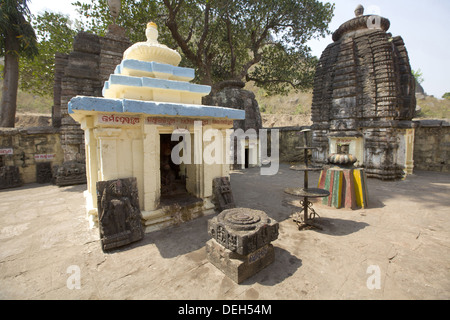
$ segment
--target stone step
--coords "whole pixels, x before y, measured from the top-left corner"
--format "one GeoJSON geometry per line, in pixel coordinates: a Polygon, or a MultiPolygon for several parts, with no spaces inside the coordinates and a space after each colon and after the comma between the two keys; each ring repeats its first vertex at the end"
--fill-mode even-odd
{"type": "Polygon", "coordinates": [[[145,225],[145,233],[149,233],[151,232],[160,230],[175,225],[175,222],[173,218],[169,216],[164,216],[162,217],[150,220],[146,220],[145,225]]]}

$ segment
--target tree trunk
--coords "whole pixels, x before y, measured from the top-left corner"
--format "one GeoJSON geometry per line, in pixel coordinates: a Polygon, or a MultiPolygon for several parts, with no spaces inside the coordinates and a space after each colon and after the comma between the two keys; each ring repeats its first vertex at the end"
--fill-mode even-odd
{"type": "Polygon", "coordinates": [[[0,108],[0,127],[14,127],[15,123],[15,117],[17,105],[17,97],[19,74],[19,55],[18,57],[19,46],[15,34],[7,33],[5,41],[5,53],[3,82],[2,97],[0,108]]]}

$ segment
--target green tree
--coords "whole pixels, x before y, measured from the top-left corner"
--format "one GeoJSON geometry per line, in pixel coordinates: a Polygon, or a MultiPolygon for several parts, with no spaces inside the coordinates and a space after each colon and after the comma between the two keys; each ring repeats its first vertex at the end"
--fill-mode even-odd
{"type": "Polygon", "coordinates": [[[412,73],[416,80],[419,84],[422,84],[424,80],[423,75],[423,73],[420,68],[416,70],[412,70],[412,73]]]}
{"type": "MultiPolygon", "coordinates": [[[[116,22],[126,29],[132,42],[144,40],[144,31],[147,21],[154,21],[159,25],[160,41],[182,53],[182,66],[196,68],[197,82],[210,85],[226,80],[253,80],[257,86],[264,89],[270,94],[284,93],[292,89],[304,89],[312,87],[315,65],[318,59],[310,55],[310,50],[305,43],[312,38],[324,36],[329,33],[328,25],[333,15],[334,5],[313,0],[195,0],[191,1],[177,0],[141,1],[123,0],[121,12],[116,22]]],[[[107,0],[92,0],[88,4],[74,3],[88,22],[84,27],[100,35],[105,33],[106,28],[112,21],[107,8],[107,0]]]]}
{"type": "Polygon", "coordinates": [[[30,24],[27,20],[30,14],[26,0],[2,0],[0,3],[0,56],[4,57],[2,98],[0,106],[0,127],[14,127],[15,121],[15,115],[17,107],[17,95],[19,76],[19,60],[20,56],[31,57],[36,56],[38,52],[35,32],[30,24]]]}
{"type": "Polygon", "coordinates": [[[450,100],[450,92],[445,92],[447,93],[444,93],[442,97],[443,99],[447,99],[450,100]]]}
{"type": "Polygon", "coordinates": [[[19,84],[21,89],[41,96],[52,96],[53,92],[54,78],[54,71],[55,53],[69,53],[72,48],[72,43],[77,31],[71,28],[69,17],[64,15],[55,13],[44,12],[43,14],[37,16],[33,16],[32,24],[37,34],[38,42],[39,55],[32,59],[26,58],[20,60],[20,82],[19,84]]]}

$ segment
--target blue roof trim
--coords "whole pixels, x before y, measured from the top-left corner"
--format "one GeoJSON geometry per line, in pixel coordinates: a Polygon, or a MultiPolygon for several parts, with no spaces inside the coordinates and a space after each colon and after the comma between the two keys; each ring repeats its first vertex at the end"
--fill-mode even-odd
{"type": "Polygon", "coordinates": [[[133,59],[124,60],[116,67],[115,74],[121,74],[124,68],[129,69],[142,71],[151,73],[154,72],[163,73],[172,75],[191,79],[191,80],[195,78],[195,70],[191,68],[177,67],[171,65],[154,62],[141,61],[133,59]]]}
{"type": "Polygon", "coordinates": [[[69,101],[68,108],[69,114],[72,114],[76,111],[91,111],[104,112],[127,113],[137,113],[151,115],[178,116],[195,117],[202,117],[225,118],[240,120],[245,120],[245,111],[235,109],[213,106],[201,105],[183,104],[162,102],[133,100],[125,99],[109,99],[98,97],[76,96],[69,101]]]}
{"type": "Polygon", "coordinates": [[[209,94],[211,90],[210,86],[194,84],[188,82],[184,82],[171,80],[152,78],[146,77],[136,77],[120,75],[112,74],[109,78],[105,83],[103,90],[108,90],[113,85],[121,85],[125,86],[153,88],[171,90],[175,90],[191,92],[196,93],[209,94]]]}

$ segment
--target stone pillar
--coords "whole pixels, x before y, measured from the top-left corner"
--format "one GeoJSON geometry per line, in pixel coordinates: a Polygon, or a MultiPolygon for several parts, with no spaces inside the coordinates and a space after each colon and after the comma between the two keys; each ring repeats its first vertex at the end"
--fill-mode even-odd
{"type": "Polygon", "coordinates": [[[92,116],[87,116],[83,121],[81,125],[81,129],[83,129],[85,133],[84,135],[85,139],[85,148],[87,156],[86,159],[86,168],[87,186],[87,190],[83,193],[86,200],[86,212],[90,227],[98,226],[98,221],[97,198],[92,196],[97,194],[96,184],[98,181],[98,166],[97,141],[94,132],[94,120],[92,116]]]}
{"type": "Polygon", "coordinates": [[[159,203],[161,188],[160,159],[160,138],[158,130],[156,126],[148,125],[144,125],[144,141],[143,145],[144,177],[144,211],[150,211],[154,210],[158,207],[159,203]]]}

